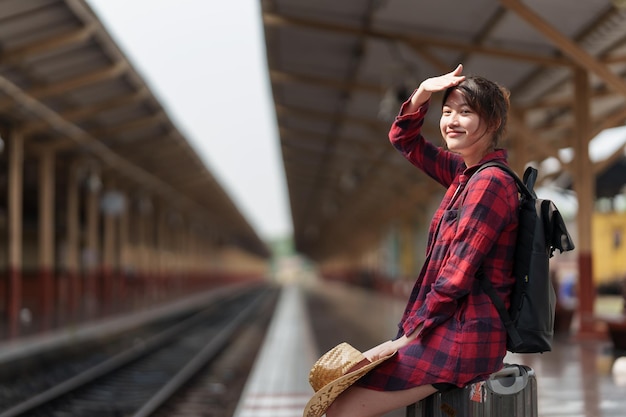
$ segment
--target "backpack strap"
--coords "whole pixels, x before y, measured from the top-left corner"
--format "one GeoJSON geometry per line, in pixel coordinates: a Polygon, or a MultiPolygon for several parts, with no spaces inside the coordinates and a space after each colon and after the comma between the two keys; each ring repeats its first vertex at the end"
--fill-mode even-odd
{"type": "Polygon", "coordinates": [[[537,197],[534,190],[534,185],[536,181],[538,174],[537,170],[534,168],[529,166],[524,173],[524,178],[523,182],[516,173],[509,166],[499,162],[491,161],[483,164],[471,175],[473,175],[486,168],[495,166],[500,168],[506,172],[515,180],[519,193],[528,198],[536,199],[537,197]]]}
{"type": "MultiPolygon", "coordinates": [[[[502,298],[501,298],[493,287],[490,280],[486,278],[482,265],[476,273],[476,277],[479,281],[482,289],[488,295],[499,314],[500,318],[506,329],[510,341],[510,345],[514,347],[520,346],[523,342],[507,309],[502,298]]],[[[511,168],[504,164],[492,161],[484,164],[473,173],[476,173],[488,167],[495,166],[507,172],[515,181],[519,192],[529,198],[536,198],[533,187],[537,177],[537,170],[531,167],[526,170],[523,182],[511,168]],[[529,184],[530,188],[525,185],[529,184]]]]}
{"type": "Polygon", "coordinates": [[[523,341],[517,330],[513,321],[502,299],[493,287],[490,280],[486,278],[482,266],[477,272],[476,277],[479,281],[483,290],[489,297],[497,310],[501,320],[506,328],[507,334],[511,341],[510,343],[513,347],[517,347],[521,345],[523,341]]]}

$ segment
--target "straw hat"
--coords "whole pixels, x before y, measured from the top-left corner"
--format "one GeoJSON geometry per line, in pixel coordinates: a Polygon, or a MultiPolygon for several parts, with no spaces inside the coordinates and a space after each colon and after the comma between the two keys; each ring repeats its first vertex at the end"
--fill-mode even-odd
{"type": "Polygon", "coordinates": [[[359,351],[345,342],[338,345],[323,355],[313,366],[309,375],[309,381],[315,392],[304,409],[303,417],[321,417],[336,398],[359,379],[372,369],[393,355],[392,354],[371,362],[359,351]]]}

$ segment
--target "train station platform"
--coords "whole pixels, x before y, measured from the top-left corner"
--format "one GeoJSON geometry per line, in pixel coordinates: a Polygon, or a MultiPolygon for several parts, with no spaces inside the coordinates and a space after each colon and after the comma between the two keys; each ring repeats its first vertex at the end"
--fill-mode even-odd
{"type": "Polygon", "coordinates": [[[243,393],[234,417],[301,417],[303,409],[311,395],[311,389],[308,383],[309,370],[319,355],[301,290],[297,285],[284,287],[271,324],[262,347],[243,393]]]}
{"type": "MultiPolygon", "coordinates": [[[[404,307],[405,300],[364,289],[335,282],[319,282],[311,285],[288,285],[283,288],[280,302],[234,417],[299,417],[313,392],[308,383],[308,371],[319,355],[339,343],[346,341],[362,351],[394,336],[397,322],[404,307]]],[[[568,336],[556,338],[552,353],[526,355],[508,354],[504,361],[531,366],[536,371],[538,386],[538,409],[540,417],[622,417],[626,415],[626,382],[612,373],[614,359],[609,341],[578,340],[568,336]]],[[[385,417],[400,417],[405,415],[405,410],[396,410],[385,417]]]]}

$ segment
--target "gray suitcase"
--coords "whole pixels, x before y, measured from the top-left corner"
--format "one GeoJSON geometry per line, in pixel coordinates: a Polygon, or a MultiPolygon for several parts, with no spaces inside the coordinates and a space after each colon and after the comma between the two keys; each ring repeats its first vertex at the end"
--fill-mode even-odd
{"type": "Polygon", "coordinates": [[[485,381],[441,393],[436,393],[417,403],[407,407],[406,417],[537,417],[537,388],[535,372],[529,367],[524,365],[506,364],[503,369],[493,374],[485,381]]]}

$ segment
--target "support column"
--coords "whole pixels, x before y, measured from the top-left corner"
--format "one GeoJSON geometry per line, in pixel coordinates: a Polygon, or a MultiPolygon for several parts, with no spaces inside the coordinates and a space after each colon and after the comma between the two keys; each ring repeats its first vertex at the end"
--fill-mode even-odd
{"type": "Polygon", "coordinates": [[[163,264],[164,273],[167,277],[170,288],[175,288],[177,292],[180,292],[180,288],[179,283],[175,274],[172,262],[173,257],[172,232],[172,208],[169,206],[163,214],[163,235],[162,240],[165,254],[163,264]]]}
{"type": "MultiPolygon", "coordinates": [[[[528,162],[528,155],[526,137],[522,132],[527,131],[524,129],[517,129],[516,127],[515,132],[511,132],[514,155],[514,159],[512,161],[511,166],[517,173],[520,177],[523,175],[525,166],[528,162]]],[[[513,108],[511,114],[515,126],[526,126],[525,121],[525,115],[523,111],[513,108]]]]}
{"type": "Polygon", "coordinates": [[[141,220],[143,224],[142,251],[142,261],[145,279],[147,288],[152,298],[157,300],[158,296],[158,284],[155,280],[156,265],[154,257],[155,257],[155,223],[153,197],[149,196],[143,200],[142,207],[141,220]]]}
{"type": "Polygon", "coordinates": [[[165,212],[166,214],[165,204],[160,200],[155,200],[154,219],[156,223],[155,228],[155,253],[156,257],[155,262],[156,272],[155,277],[159,286],[159,290],[163,292],[166,296],[171,296],[168,277],[165,271],[165,258],[166,254],[165,239],[165,212]]]}
{"type": "Polygon", "coordinates": [[[197,226],[197,222],[195,221],[190,225],[189,232],[189,273],[193,280],[202,279],[206,281],[206,277],[200,277],[198,263],[198,257],[197,253],[198,249],[198,239],[196,230],[197,226]]]}
{"type": "Polygon", "coordinates": [[[578,312],[580,323],[579,336],[592,336],[594,332],[593,314],[595,298],[595,289],[593,279],[591,237],[592,218],[595,196],[595,176],[589,174],[593,172],[591,162],[589,158],[588,147],[592,130],[591,128],[590,105],[591,95],[587,70],[577,67],[574,71],[575,93],[575,113],[576,127],[574,131],[574,143],[575,157],[573,162],[574,188],[577,194],[578,206],[577,224],[578,228],[578,242],[575,243],[578,251],[578,266],[579,270],[578,285],[578,293],[579,297],[578,312]]]}
{"type": "Polygon", "coordinates": [[[80,277],[80,264],[79,260],[80,252],[80,243],[79,236],[80,230],[79,207],[79,187],[78,168],[76,162],[69,168],[67,185],[66,230],[65,265],[64,275],[67,282],[69,300],[68,307],[70,317],[77,318],[80,312],[82,287],[80,277]]]}
{"type": "Polygon", "coordinates": [[[129,223],[130,204],[127,192],[121,192],[123,200],[123,204],[121,208],[119,221],[118,224],[118,234],[119,238],[118,247],[119,264],[120,278],[119,285],[120,299],[126,307],[129,303],[129,299],[133,294],[129,292],[129,288],[133,281],[134,275],[131,269],[131,263],[129,251],[129,223]]]}
{"type": "Polygon", "coordinates": [[[22,220],[23,206],[23,176],[24,154],[24,139],[22,133],[18,130],[11,130],[8,142],[9,153],[8,158],[8,272],[7,301],[8,334],[9,338],[17,337],[20,333],[20,327],[19,314],[22,307],[22,252],[23,230],[22,220]]]}
{"type": "Polygon", "coordinates": [[[184,272],[184,261],[183,256],[184,252],[183,245],[183,233],[185,221],[182,213],[178,211],[175,218],[175,226],[173,230],[173,242],[174,264],[173,268],[176,278],[182,285],[183,290],[187,293],[195,291],[195,282],[189,282],[184,272]]]}
{"type": "Polygon", "coordinates": [[[154,300],[158,300],[160,297],[160,287],[157,274],[158,270],[158,266],[156,260],[156,219],[154,201],[154,197],[148,197],[145,211],[142,215],[144,223],[144,243],[143,260],[145,267],[146,281],[151,295],[154,300]]]}
{"type": "Polygon", "coordinates": [[[117,239],[116,220],[119,213],[114,206],[116,195],[114,191],[115,183],[111,180],[107,184],[106,190],[103,199],[103,241],[101,275],[100,279],[102,283],[102,300],[104,313],[107,314],[113,309],[112,303],[114,302],[115,275],[117,270],[115,251],[115,243],[117,239]]]}
{"type": "Polygon", "coordinates": [[[169,251],[168,272],[170,281],[182,292],[187,292],[188,290],[185,281],[181,279],[181,275],[179,265],[179,256],[178,234],[182,224],[180,214],[176,208],[172,208],[168,213],[167,224],[167,242],[169,251]]]}
{"type": "Polygon", "coordinates": [[[137,266],[138,276],[141,283],[142,294],[140,294],[142,301],[145,301],[147,295],[150,295],[151,288],[148,286],[147,273],[147,266],[145,261],[146,255],[145,256],[146,250],[145,246],[146,244],[146,218],[147,206],[143,197],[139,198],[137,210],[135,211],[136,216],[133,221],[136,223],[136,228],[135,265],[137,266]]]}
{"type": "Polygon", "coordinates": [[[49,329],[53,322],[55,298],[54,277],[54,261],[55,243],[54,234],[55,196],[55,153],[51,150],[44,150],[40,156],[39,171],[39,271],[41,286],[41,314],[42,318],[41,323],[43,331],[49,329]]]}
{"type": "Polygon", "coordinates": [[[99,242],[100,236],[99,229],[100,217],[99,212],[100,180],[97,173],[91,172],[87,182],[86,209],[86,245],[83,260],[85,264],[85,274],[84,278],[85,290],[86,312],[88,317],[94,317],[98,312],[98,308],[100,300],[100,292],[98,289],[98,275],[100,263],[100,246],[99,242]]]}

